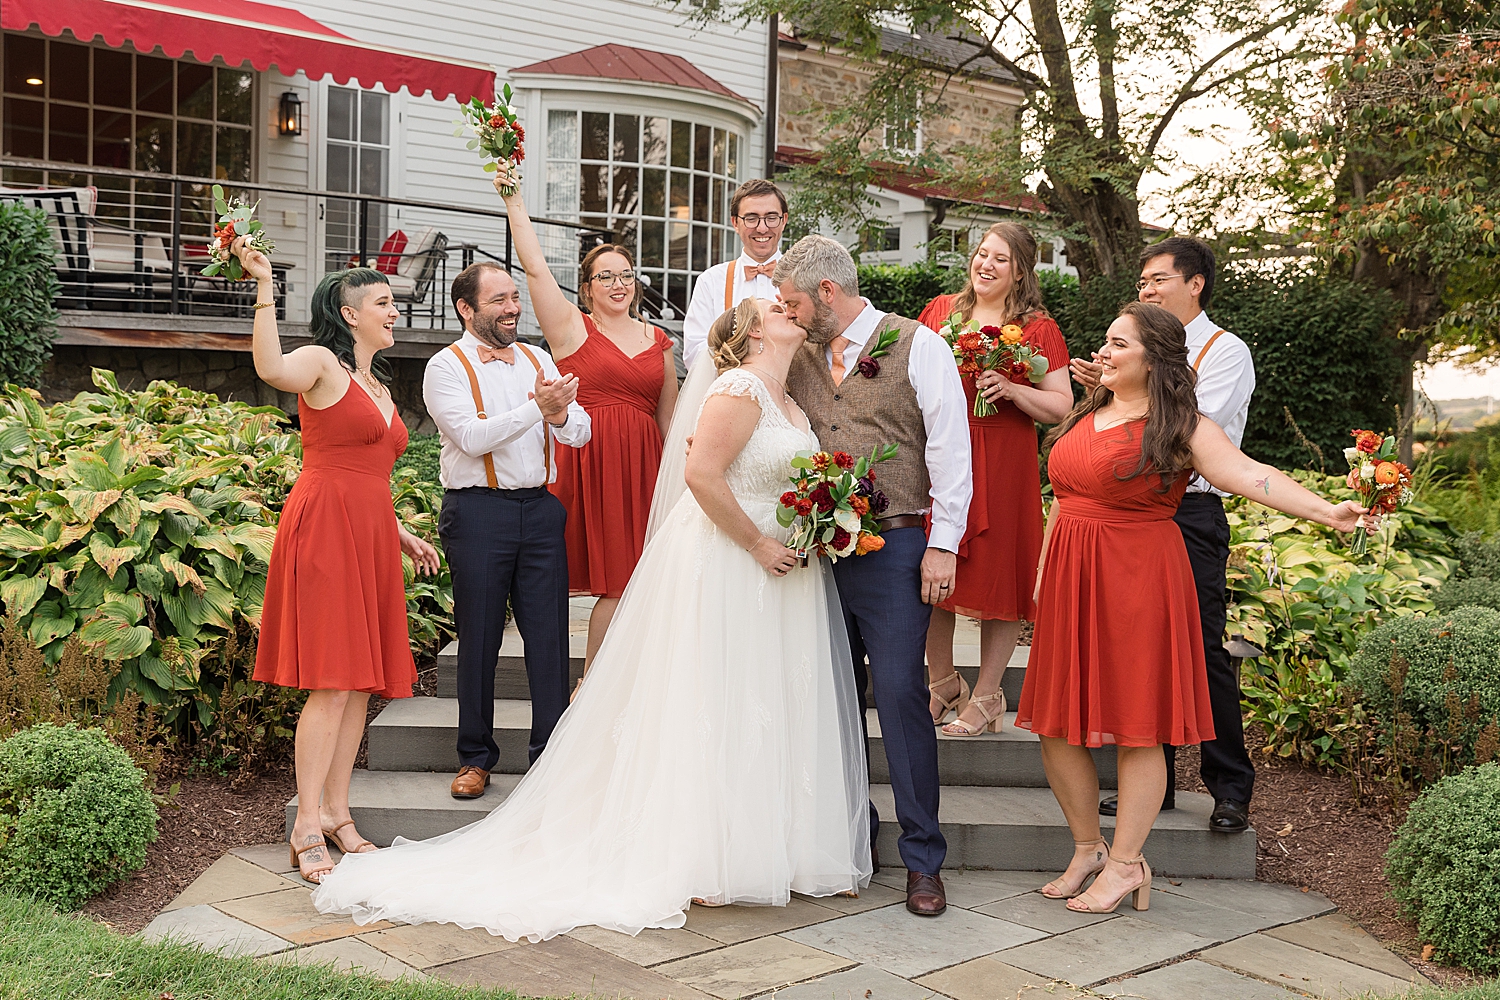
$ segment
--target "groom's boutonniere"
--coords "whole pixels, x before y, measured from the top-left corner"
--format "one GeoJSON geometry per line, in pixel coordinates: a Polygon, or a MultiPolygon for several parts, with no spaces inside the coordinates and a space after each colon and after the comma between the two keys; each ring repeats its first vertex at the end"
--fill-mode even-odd
{"type": "Polygon", "coordinates": [[[881,331],[874,347],[867,356],[859,360],[856,367],[862,376],[868,379],[876,377],[881,372],[881,366],[876,359],[888,354],[890,348],[900,339],[900,331],[893,327],[881,331]]]}

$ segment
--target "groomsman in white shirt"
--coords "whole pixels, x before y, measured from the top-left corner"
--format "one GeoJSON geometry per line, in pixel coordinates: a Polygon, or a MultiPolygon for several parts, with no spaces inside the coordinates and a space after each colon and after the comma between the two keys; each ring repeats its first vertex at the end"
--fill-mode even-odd
{"type": "MultiPolygon", "coordinates": [[[[1209,827],[1216,832],[1237,833],[1246,830],[1255,772],[1244,743],[1239,680],[1223,643],[1226,620],[1226,573],[1230,535],[1220,493],[1200,477],[1192,479],[1175,519],[1183,535],[1195,579],[1202,627],[1211,708],[1216,738],[1201,745],[1201,778],[1216,801],[1209,827]]],[[[1244,341],[1214,324],[1205,311],[1211,302],[1215,278],[1215,257],[1207,243],[1188,237],[1172,237],[1148,246],[1141,254],[1141,277],[1137,285],[1140,300],[1164,307],[1185,324],[1187,355],[1197,374],[1196,392],[1200,412],[1219,425],[1237,448],[1241,444],[1255,383],[1253,360],[1244,341]]],[[[1074,378],[1089,389],[1097,383],[1098,364],[1073,359],[1074,378]]],[[[1163,809],[1174,808],[1175,747],[1166,746],[1168,786],[1163,809]]],[[[1102,801],[1100,813],[1114,815],[1115,798],[1102,801]]]]}
{"type": "Polygon", "coordinates": [[[450,789],[454,798],[481,797],[500,755],[493,737],[494,673],[510,602],[523,641],[533,717],[528,756],[534,763],[568,703],[568,570],[564,537],[566,510],[546,486],[556,478],[555,441],[577,447],[590,440],[590,417],[577,403],[578,378],[561,376],[548,352],[517,342],[517,325],[522,309],[518,287],[503,266],[485,261],[464,269],[452,282],[452,300],[466,330],[462,338],[429,359],[422,397],[441,434],[440,472],[445,491],[438,531],[451,569],[458,640],[459,772],[450,789]]]}
{"type": "Polygon", "coordinates": [[[742,243],[742,252],[735,260],[723,262],[708,269],[697,278],[691,300],[684,318],[683,363],[690,371],[695,360],[704,353],[710,325],[718,316],[748,296],[775,300],[778,292],[770,277],[781,257],[780,244],[787,220],[787,200],[780,188],[769,180],[756,178],[746,181],[734,193],[731,200],[731,221],[742,243]]]}

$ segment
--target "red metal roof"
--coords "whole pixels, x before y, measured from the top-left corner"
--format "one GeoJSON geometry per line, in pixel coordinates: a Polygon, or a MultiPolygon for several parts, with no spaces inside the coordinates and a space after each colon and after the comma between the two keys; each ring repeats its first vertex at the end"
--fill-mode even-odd
{"type": "Polygon", "coordinates": [[[463,101],[474,95],[489,100],[494,92],[494,72],[489,66],[359,42],[329,28],[295,10],[249,0],[5,0],[0,6],[0,28],[24,31],[35,25],[46,35],[58,37],[66,30],[84,42],[100,36],[109,46],[118,48],[129,42],[145,53],[159,46],[169,58],[179,58],[189,51],[198,62],[208,63],[220,56],[230,67],[248,64],[263,71],[274,65],[287,76],[302,70],[313,81],[330,74],[340,85],[354,79],[367,88],[380,84],[393,91],[403,87],[418,97],[430,90],[439,101],[456,94],[463,101]]]}
{"type": "Polygon", "coordinates": [[[610,43],[593,47],[566,55],[516,68],[513,73],[555,74],[665,84],[714,93],[747,103],[752,103],[706,74],[683,57],[619,44],[610,43]]]}

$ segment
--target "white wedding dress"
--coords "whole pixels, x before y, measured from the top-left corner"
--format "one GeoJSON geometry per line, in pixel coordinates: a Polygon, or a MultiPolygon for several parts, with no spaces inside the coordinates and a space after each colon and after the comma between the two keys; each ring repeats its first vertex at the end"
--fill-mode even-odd
{"type": "MultiPolygon", "coordinates": [[[[351,914],[356,921],[446,922],[535,943],[589,924],[634,935],[644,928],[681,927],[691,900],[784,905],[793,891],[815,896],[860,890],[870,879],[867,773],[848,649],[831,574],[820,559],[777,579],[715,527],[686,490],[649,540],[578,697],[561,719],[542,755],[510,796],[485,819],[442,837],[345,857],[312,896],[320,912],[351,914]]],[[[753,435],[725,475],[740,505],[763,532],[785,539],[774,517],[794,453],[817,447],[815,436],[790,424],[755,374],[733,369],[715,380],[708,393],[752,396],[763,411],[753,435]]]]}

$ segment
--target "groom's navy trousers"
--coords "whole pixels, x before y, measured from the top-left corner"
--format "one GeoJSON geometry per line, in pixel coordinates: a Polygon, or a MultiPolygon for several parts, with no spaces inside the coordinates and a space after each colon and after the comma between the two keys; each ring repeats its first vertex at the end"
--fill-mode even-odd
{"type": "MultiPolygon", "coordinates": [[[[932,607],[921,602],[921,561],[928,544],[923,528],[915,527],[885,531],[885,548],[864,556],[839,560],[833,567],[850,639],[862,724],[865,718],[867,680],[873,688],[901,834],[897,844],[906,869],[927,874],[938,874],[946,855],[946,842],[938,823],[939,786],[936,731],[930,715],[925,660],[925,642],[932,607]]],[[[878,832],[879,816],[872,802],[870,809],[872,845],[878,832]]]]}
{"type": "Polygon", "coordinates": [[[439,533],[451,571],[459,646],[457,672],[459,712],[458,757],[461,765],[493,770],[500,757],[493,735],[494,673],[506,623],[508,599],[523,639],[532,710],[532,727],[528,749],[530,761],[535,762],[568,704],[568,572],[564,534],[566,511],[561,502],[543,487],[514,490],[477,487],[445,491],[439,522],[439,533]]]}

